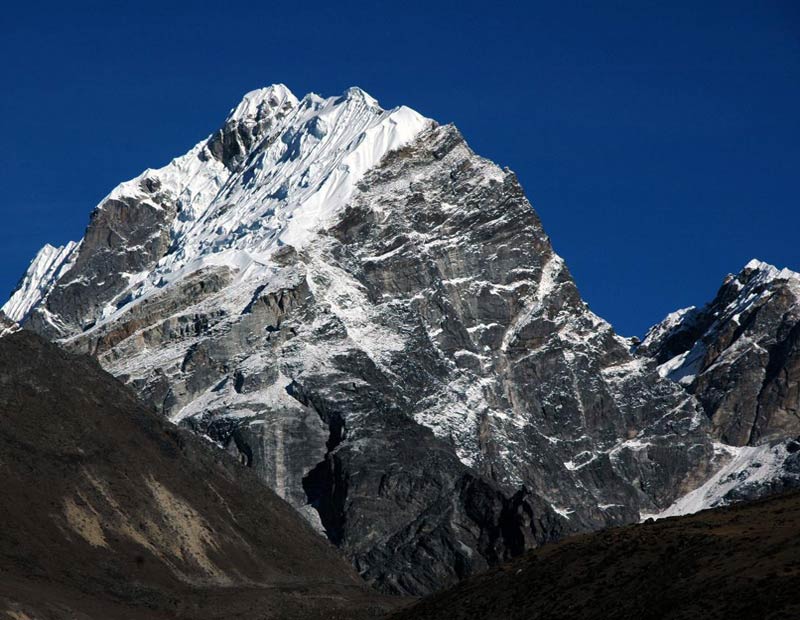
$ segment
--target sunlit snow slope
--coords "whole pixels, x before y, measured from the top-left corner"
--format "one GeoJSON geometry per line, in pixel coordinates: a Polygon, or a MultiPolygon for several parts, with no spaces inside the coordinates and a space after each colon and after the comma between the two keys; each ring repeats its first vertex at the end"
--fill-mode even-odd
{"type": "MultiPolygon", "coordinates": [[[[299,101],[284,85],[275,85],[248,93],[227,118],[224,126],[237,128],[231,139],[213,135],[159,170],[148,169],[137,178],[119,185],[99,204],[100,211],[110,203],[137,201],[155,211],[164,209],[152,195],[169,196],[179,214],[169,223],[169,251],[154,264],[136,273],[123,273],[128,283],[102,308],[102,320],[125,311],[126,307],[174,279],[208,265],[227,265],[252,275],[274,250],[287,243],[299,248],[345,204],[364,173],[378,163],[386,153],[409,142],[433,122],[404,106],[385,112],[373,98],[358,88],[350,88],[340,97],[323,98],[311,93],[299,101]]],[[[39,252],[18,289],[2,309],[13,321],[23,321],[56,279],[71,267],[77,245],[72,242],[60,249],[48,245],[39,252]]],[[[63,333],[65,326],[53,323],[56,332],[63,333]]],[[[138,246],[127,246],[127,253],[136,252],[138,246]]]]}

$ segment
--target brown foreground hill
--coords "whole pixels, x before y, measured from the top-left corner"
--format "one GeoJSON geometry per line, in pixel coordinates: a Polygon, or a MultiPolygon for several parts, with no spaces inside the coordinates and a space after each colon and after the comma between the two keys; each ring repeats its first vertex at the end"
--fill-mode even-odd
{"type": "Polygon", "coordinates": [[[395,603],[370,591],[332,545],[306,525],[296,512],[228,455],[201,445],[203,439],[183,433],[141,405],[130,391],[88,358],[70,355],[26,331],[0,338],[0,618],[19,620],[95,619],[230,618],[263,619],[367,618],[383,616],[395,603]]]}
{"type": "Polygon", "coordinates": [[[685,620],[771,620],[800,618],[800,494],[789,494],[751,503],[577,536],[533,551],[513,561],[425,599],[391,617],[395,620],[538,620],[680,619],[685,620]]]}
{"type": "MultiPolygon", "coordinates": [[[[370,592],[340,554],[251,473],[221,451],[208,449],[198,437],[182,432],[142,406],[131,392],[88,358],[70,355],[30,333],[20,332],[0,339],[0,617],[14,620],[267,619],[363,619],[389,616],[399,601],[370,592]]],[[[577,536],[537,550],[395,613],[393,620],[680,619],[770,620],[800,618],[800,493],[692,515],[577,536]]]]}

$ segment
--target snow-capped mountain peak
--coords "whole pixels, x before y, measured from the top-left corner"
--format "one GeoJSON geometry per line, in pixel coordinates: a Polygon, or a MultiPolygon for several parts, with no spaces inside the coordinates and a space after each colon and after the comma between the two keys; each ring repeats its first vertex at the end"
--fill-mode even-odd
{"type": "Polygon", "coordinates": [[[752,270],[771,269],[775,268],[771,265],[756,258],[752,258],[743,268],[743,270],[752,270]]]}
{"type": "Polygon", "coordinates": [[[367,105],[371,107],[380,107],[378,101],[361,88],[356,86],[352,86],[345,90],[339,100],[346,99],[357,99],[362,101],[367,105]]]}
{"type": "Polygon", "coordinates": [[[378,163],[386,153],[408,142],[432,122],[404,106],[387,112],[377,105],[377,101],[358,88],[350,88],[340,97],[321,98],[316,95],[308,95],[300,102],[283,86],[274,86],[247,94],[226,122],[264,115],[263,104],[267,102],[275,120],[248,152],[245,165],[222,181],[218,193],[201,210],[196,206],[187,217],[179,218],[172,230],[176,255],[189,259],[226,249],[243,249],[255,253],[268,252],[279,243],[301,244],[307,233],[342,206],[365,171],[378,163]],[[217,209],[222,205],[236,204],[234,209],[217,209]]]}
{"type": "Polygon", "coordinates": [[[41,248],[32,261],[28,269],[14,292],[1,309],[4,314],[13,321],[19,322],[23,320],[34,306],[38,303],[57,279],[68,270],[74,259],[74,254],[78,244],[71,241],[63,246],[57,247],[47,244],[41,248]]]}
{"type": "Polygon", "coordinates": [[[262,108],[266,107],[273,108],[279,108],[287,104],[294,108],[298,103],[296,96],[283,84],[274,84],[269,86],[251,91],[245,94],[240,103],[231,110],[225,122],[241,120],[258,116],[262,108]]]}
{"type": "Polygon", "coordinates": [[[800,273],[787,268],[780,269],[768,263],[754,258],[749,261],[738,275],[734,277],[740,282],[747,282],[748,285],[757,284],[762,284],[778,280],[784,280],[793,284],[800,284],[800,273]]]}
{"type": "MultiPolygon", "coordinates": [[[[113,250],[130,253],[141,247],[168,245],[168,251],[157,250],[154,262],[123,266],[126,282],[116,286],[97,319],[103,321],[126,310],[128,305],[144,298],[185,271],[223,265],[250,276],[278,248],[287,244],[301,248],[311,236],[345,205],[361,177],[391,151],[405,145],[434,123],[406,106],[384,111],[373,97],[355,86],[338,96],[323,98],[312,93],[299,100],[285,85],[277,84],[247,93],[231,111],[222,128],[162,168],[145,170],[141,175],[114,188],[95,209],[109,219],[131,219],[135,210],[147,214],[138,216],[163,222],[149,239],[128,239],[113,250]]],[[[5,306],[9,318],[21,321],[40,300],[53,279],[52,261],[59,257],[46,247],[32,264],[18,290],[5,306]]]]}

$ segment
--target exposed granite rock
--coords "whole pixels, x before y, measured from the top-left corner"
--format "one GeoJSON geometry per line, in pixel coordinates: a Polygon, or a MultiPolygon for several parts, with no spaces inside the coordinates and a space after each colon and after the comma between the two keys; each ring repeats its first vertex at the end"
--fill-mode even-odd
{"type": "Polygon", "coordinates": [[[126,289],[129,283],[127,275],[151,268],[166,252],[169,246],[169,228],[177,212],[174,197],[160,191],[160,183],[153,178],[141,188],[148,193],[147,199],[139,200],[125,197],[108,199],[94,211],[74,263],[49,292],[43,304],[33,309],[26,321],[33,329],[52,338],[90,327],[105,305],[126,289]],[[59,318],[55,321],[51,320],[54,315],[59,318]]]}

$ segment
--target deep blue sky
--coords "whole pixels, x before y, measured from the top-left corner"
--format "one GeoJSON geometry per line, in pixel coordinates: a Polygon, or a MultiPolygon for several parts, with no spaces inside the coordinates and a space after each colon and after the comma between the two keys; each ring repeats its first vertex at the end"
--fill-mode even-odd
{"type": "Polygon", "coordinates": [[[93,206],[117,183],[179,155],[218,126],[244,92],[274,82],[284,82],[299,96],[311,90],[327,96],[358,84],[389,107],[405,103],[440,122],[455,122],[476,152],[516,171],[560,254],[564,256],[590,306],[625,335],[639,334],[670,310],[710,299],[726,273],[739,270],[752,256],[800,270],[800,2],[787,1],[653,2],[645,0],[581,2],[338,2],[176,3],[140,1],[120,4],[109,0],[95,3],[7,3],[0,17],[0,188],[0,297],[6,298],[40,245],[80,238],[93,206]]]}

